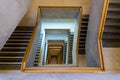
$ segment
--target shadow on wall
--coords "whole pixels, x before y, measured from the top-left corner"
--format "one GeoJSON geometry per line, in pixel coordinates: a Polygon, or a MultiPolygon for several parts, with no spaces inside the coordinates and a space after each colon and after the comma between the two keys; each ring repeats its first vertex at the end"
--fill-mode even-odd
{"type": "Polygon", "coordinates": [[[17,0],[8,0],[10,1],[6,0],[0,0],[0,29],[1,27],[0,32],[0,51],[1,49],[4,45],[14,30],[20,21],[21,20],[28,9],[30,1],[31,0],[19,0],[21,1],[17,0]]]}

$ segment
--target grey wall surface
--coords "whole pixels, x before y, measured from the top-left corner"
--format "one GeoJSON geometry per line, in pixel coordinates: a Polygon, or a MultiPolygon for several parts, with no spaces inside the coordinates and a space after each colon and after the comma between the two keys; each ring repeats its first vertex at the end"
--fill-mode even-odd
{"type": "Polygon", "coordinates": [[[87,36],[86,41],[86,50],[87,64],[88,67],[100,67],[99,57],[98,46],[98,34],[100,23],[101,18],[102,14],[103,7],[104,1],[105,0],[92,0],[92,3],[90,15],[88,26],[87,36]]]}
{"type": "MultiPolygon", "coordinates": [[[[68,41],[68,33],[66,32],[66,33],[62,33],[62,30],[57,33],[51,34],[49,33],[49,34],[45,34],[45,41],[47,42],[48,40],[64,40],[64,41],[68,41]],[[59,32],[61,32],[60,34],[59,32]]],[[[54,32],[54,31],[53,31],[54,32]]],[[[57,32],[57,31],[56,32],[57,32]]]]}
{"type": "Polygon", "coordinates": [[[34,62],[37,50],[37,48],[40,36],[40,26],[39,28],[38,26],[37,31],[34,38],[31,49],[30,48],[30,52],[27,60],[26,65],[27,68],[32,67],[34,67],[34,62]]]}
{"type": "Polygon", "coordinates": [[[26,12],[29,6],[30,0],[0,0],[0,51],[1,49],[8,39],[9,37],[16,27],[26,12]]]}
{"type": "Polygon", "coordinates": [[[78,32],[80,21],[80,13],[81,15],[80,10],[76,18],[76,25],[74,29],[74,32],[73,45],[72,53],[73,57],[72,55],[73,60],[73,64],[76,66],[77,64],[76,57],[77,59],[76,54],[79,54],[75,52],[78,50],[77,49],[76,45],[77,45],[78,36],[78,32]]]}

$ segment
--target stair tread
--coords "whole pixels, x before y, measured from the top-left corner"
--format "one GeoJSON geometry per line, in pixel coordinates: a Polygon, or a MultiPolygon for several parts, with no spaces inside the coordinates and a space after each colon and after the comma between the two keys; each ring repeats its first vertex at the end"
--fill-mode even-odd
{"type": "Polygon", "coordinates": [[[33,33],[25,33],[27,34],[24,33],[14,33],[11,35],[28,35],[28,34],[31,35],[33,33]]]}
{"type": "Polygon", "coordinates": [[[112,3],[120,4],[120,1],[118,0],[110,0],[110,5],[111,3],[114,4],[112,3]]]}
{"type": "Polygon", "coordinates": [[[20,39],[22,40],[14,39],[10,39],[7,41],[30,41],[27,39],[20,39]]]}
{"type": "Polygon", "coordinates": [[[82,21],[82,23],[88,23],[88,21],[82,21]]]}
{"type": "Polygon", "coordinates": [[[108,8],[108,11],[116,11],[120,12],[120,8],[108,8]]]}
{"type": "Polygon", "coordinates": [[[21,64],[23,62],[0,62],[0,66],[2,64],[12,64],[10,65],[15,64],[21,64]]]}
{"type": "Polygon", "coordinates": [[[21,33],[27,33],[25,32],[29,33],[32,33],[34,31],[30,31],[26,30],[27,31],[23,30],[24,31],[20,30],[15,30],[14,33],[17,33],[15,32],[19,33],[23,32],[21,33]]]}
{"type": "Polygon", "coordinates": [[[6,53],[4,54],[9,53],[16,53],[14,54],[20,53],[24,54],[26,52],[14,52],[10,51],[12,52],[8,51],[10,52],[1,51],[0,54],[6,53]]]}
{"type": "Polygon", "coordinates": [[[78,46],[85,46],[85,43],[81,43],[83,44],[79,44],[78,46]]]}
{"type": "Polygon", "coordinates": [[[107,23],[109,22],[105,23],[105,25],[114,25],[112,26],[116,25],[120,26],[120,23],[115,23],[111,22],[107,23]]]}
{"type": "Polygon", "coordinates": [[[80,43],[85,43],[87,41],[83,40],[84,41],[80,40],[79,39],[79,43],[82,42],[80,43]]]}
{"type": "Polygon", "coordinates": [[[0,58],[24,58],[22,57],[14,57],[10,56],[8,57],[4,56],[0,56],[0,58]]]}
{"type": "Polygon", "coordinates": [[[81,17],[84,19],[86,18],[89,19],[89,15],[86,15],[86,14],[81,17]]]}
{"type": "Polygon", "coordinates": [[[77,48],[80,49],[86,49],[84,48],[77,48]]]}
{"type": "Polygon", "coordinates": [[[29,43],[14,43],[10,42],[12,43],[6,43],[6,45],[27,45],[29,43]]]}
{"type": "Polygon", "coordinates": [[[104,30],[104,32],[113,33],[120,33],[120,32],[119,28],[118,30],[104,30]]]}
{"type": "Polygon", "coordinates": [[[104,40],[105,38],[108,39],[120,39],[120,36],[103,36],[104,40]]]}
{"type": "Polygon", "coordinates": [[[107,18],[111,18],[120,19],[120,15],[107,15],[107,18]]]}
{"type": "Polygon", "coordinates": [[[81,25],[81,28],[87,28],[89,26],[81,25]]]}
{"type": "Polygon", "coordinates": [[[10,39],[6,42],[9,43],[28,43],[29,41],[29,39],[10,39]]]}
{"type": "Polygon", "coordinates": [[[29,29],[30,28],[34,29],[34,26],[17,26],[16,30],[17,29],[20,28],[24,28],[29,29]]]}
{"type": "Polygon", "coordinates": [[[26,47],[3,47],[3,49],[26,49],[26,47]]]}
{"type": "Polygon", "coordinates": [[[32,36],[12,36],[9,38],[30,38],[32,36]]]}

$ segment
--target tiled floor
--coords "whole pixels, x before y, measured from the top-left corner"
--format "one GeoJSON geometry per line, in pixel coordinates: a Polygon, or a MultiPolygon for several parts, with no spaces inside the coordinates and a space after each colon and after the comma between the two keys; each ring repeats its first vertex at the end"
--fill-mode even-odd
{"type": "Polygon", "coordinates": [[[4,71],[6,72],[1,72],[0,75],[0,80],[120,80],[120,48],[104,48],[103,51],[105,66],[106,70],[105,72],[93,73],[23,73],[18,71],[10,72],[4,71]]]}

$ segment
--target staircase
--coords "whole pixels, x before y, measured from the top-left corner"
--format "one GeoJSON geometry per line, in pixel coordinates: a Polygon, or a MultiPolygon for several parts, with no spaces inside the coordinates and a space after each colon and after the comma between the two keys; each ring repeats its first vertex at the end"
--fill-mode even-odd
{"type": "Polygon", "coordinates": [[[41,46],[42,42],[43,34],[40,34],[40,37],[38,42],[37,49],[34,62],[34,66],[37,67],[38,65],[38,61],[40,53],[41,46]]]}
{"type": "Polygon", "coordinates": [[[108,10],[107,17],[104,30],[103,39],[103,46],[106,47],[120,47],[120,0],[110,0],[110,2],[108,10]]]}
{"type": "Polygon", "coordinates": [[[85,54],[85,44],[87,32],[88,23],[89,19],[89,15],[83,15],[82,17],[82,21],[80,33],[79,43],[78,52],[80,54],[85,54]]]}
{"type": "MultiPolygon", "coordinates": [[[[23,57],[27,46],[33,31],[33,27],[23,26],[18,26],[12,34],[11,36],[6,43],[0,52],[0,70],[16,70],[20,69],[21,64],[22,60],[23,57]]],[[[104,29],[103,38],[103,47],[120,47],[120,0],[110,0],[109,8],[106,21],[104,29]]],[[[89,15],[83,15],[82,22],[82,24],[80,34],[79,44],[79,48],[78,50],[79,54],[85,54],[85,44],[87,29],[89,19],[89,15]]],[[[68,63],[71,64],[72,64],[72,55],[70,51],[70,54],[68,63]]],[[[34,66],[38,66],[39,65],[35,63],[38,63],[37,59],[39,58],[36,57],[35,62],[34,66]]],[[[37,53],[40,53],[36,51],[36,56],[39,56],[37,53]]],[[[72,38],[75,35],[71,35],[72,38]]],[[[73,47],[71,46],[70,46],[71,49],[73,47]]],[[[72,45],[72,41],[71,44],[72,45]]]]}
{"type": "Polygon", "coordinates": [[[66,60],[67,54],[68,42],[66,40],[65,45],[65,51],[63,55],[64,57],[64,61],[63,59],[64,63],[65,64],[66,64],[66,60]]]}
{"type": "Polygon", "coordinates": [[[68,64],[72,64],[73,63],[72,54],[73,42],[73,40],[74,36],[72,32],[70,35],[70,48],[68,58],[68,64]]]}
{"type": "MultiPolygon", "coordinates": [[[[103,36],[102,40],[103,44],[103,47],[120,47],[120,0],[110,0],[108,11],[106,21],[104,28],[103,36]]],[[[89,19],[89,15],[83,15],[82,20],[82,24],[80,34],[79,44],[78,53],[81,54],[85,54],[85,46],[86,36],[88,24],[89,19]]]]}
{"type": "Polygon", "coordinates": [[[19,26],[18,26],[12,34],[4,46],[0,52],[0,70],[19,70],[21,65],[22,60],[27,46],[33,31],[33,27],[19,26]]]}
{"type": "Polygon", "coordinates": [[[43,55],[42,59],[43,57],[42,65],[46,64],[45,63],[46,57],[45,59],[46,49],[46,42],[44,45],[44,51],[43,55]]]}

